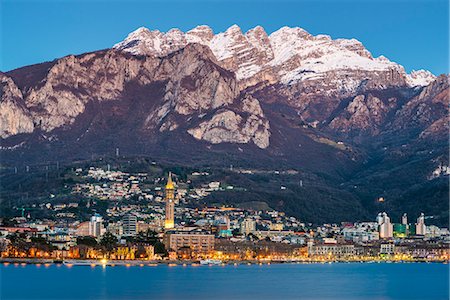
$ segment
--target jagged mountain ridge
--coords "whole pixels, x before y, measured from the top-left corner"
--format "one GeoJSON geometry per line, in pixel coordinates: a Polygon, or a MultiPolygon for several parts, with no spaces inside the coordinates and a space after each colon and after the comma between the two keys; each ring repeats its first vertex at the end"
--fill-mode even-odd
{"type": "Polygon", "coordinates": [[[310,80],[323,78],[330,71],[348,70],[390,72],[393,78],[398,72],[399,81],[403,81],[411,87],[428,85],[435,77],[431,72],[420,70],[407,75],[402,66],[392,62],[382,56],[374,59],[370,53],[357,39],[340,39],[332,40],[330,36],[324,35],[313,36],[301,28],[283,27],[269,35],[264,30],[260,25],[243,33],[238,25],[233,25],[224,32],[215,35],[210,27],[202,25],[184,33],[178,29],[171,29],[166,34],[157,30],[151,31],[143,27],[129,34],[125,40],[115,45],[114,48],[137,55],[164,56],[185,46],[190,43],[199,43],[210,48],[222,66],[235,72],[238,81],[246,81],[255,76],[262,77],[259,73],[265,73],[268,78],[275,77],[284,83],[293,83],[299,80],[310,80]]]}
{"type": "MultiPolygon", "coordinates": [[[[66,160],[98,154],[103,155],[118,147],[125,153],[150,156],[178,164],[246,165],[261,168],[299,168],[308,173],[325,175],[330,185],[348,184],[370,175],[366,170],[374,170],[374,174],[386,174],[385,166],[401,161],[400,170],[413,170],[418,175],[413,184],[427,186],[427,178],[437,165],[448,164],[445,154],[447,149],[448,77],[444,75],[437,78],[425,71],[406,74],[402,67],[383,58],[373,58],[361,44],[354,40],[333,40],[325,36],[312,36],[300,28],[283,28],[268,36],[260,26],[244,34],[235,26],[218,36],[203,26],[185,34],[175,30],[166,34],[140,29],[114,48],[75,56],[71,55],[51,62],[22,68],[1,74],[2,88],[0,108],[2,156],[5,163],[30,162],[42,160],[66,160]],[[432,149],[431,153],[423,154],[423,149],[432,149]],[[405,157],[416,163],[406,163],[405,157]]],[[[359,198],[364,203],[374,190],[368,188],[359,198]]]]}

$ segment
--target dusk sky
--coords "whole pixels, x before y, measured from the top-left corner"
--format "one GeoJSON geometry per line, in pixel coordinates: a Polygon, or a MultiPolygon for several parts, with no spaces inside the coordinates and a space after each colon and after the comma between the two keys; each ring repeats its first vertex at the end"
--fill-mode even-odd
{"type": "Polygon", "coordinates": [[[75,54],[107,48],[124,39],[128,33],[141,26],[162,31],[175,27],[185,31],[202,24],[210,25],[216,33],[225,30],[233,24],[239,25],[244,32],[257,25],[262,25],[270,33],[285,25],[301,27],[313,34],[327,34],[334,38],[355,38],[361,41],[374,56],[383,55],[394,61],[403,65],[408,72],[414,69],[427,69],[436,74],[449,73],[448,46],[448,17],[449,9],[447,0],[398,1],[372,1],[368,0],[352,1],[223,1],[76,1],[72,0],[50,1],[37,1],[1,0],[1,42],[0,71],[6,71],[23,66],[50,60],[70,54],[75,54]]]}

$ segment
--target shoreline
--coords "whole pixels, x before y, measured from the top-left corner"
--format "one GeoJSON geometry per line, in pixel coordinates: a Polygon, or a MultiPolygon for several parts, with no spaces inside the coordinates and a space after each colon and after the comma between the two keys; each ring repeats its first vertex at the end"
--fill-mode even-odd
{"type": "Polygon", "coordinates": [[[224,261],[218,264],[201,264],[199,260],[109,260],[87,259],[49,259],[27,258],[0,258],[0,264],[5,265],[13,264],[30,265],[66,265],[70,267],[73,266],[89,266],[93,267],[98,266],[124,266],[128,267],[135,266],[167,266],[171,267],[178,266],[222,266],[255,265],[288,264],[323,264],[340,263],[344,264],[349,263],[367,264],[380,263],[433,263],[447,264],[450,262],[446,260],[400,260],[396,261],[392,260],[370,260],[362,261],[354,260],[350,261],[342,260],[316,261],[293,260],[275,261],[255,261],[251,260],[245,261],[224,261]]]}

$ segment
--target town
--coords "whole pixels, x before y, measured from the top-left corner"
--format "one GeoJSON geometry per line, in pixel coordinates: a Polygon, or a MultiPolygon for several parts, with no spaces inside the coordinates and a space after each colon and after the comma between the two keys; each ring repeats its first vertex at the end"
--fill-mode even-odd
{"type": "MultiPolygon", "coordinates": [[[[450,233],[448,229],[426,224],[427,217],[423,213],[410,221],[405,213],[399,222],[392,221],[386,212],[380,212],[373,221],[349,223],[314,225],[272,209],[255,210],[229,206],[213,207],[203,207],[188,205],[216,191],[239,188],[216,181],[207,182],[200,187],[191,187],[185,182],[174,182],[172,173],[168,171],[167,178],[156,178],[151,187],[143,183],[148,175],[144,173],[132,174],[111,169],[109,165],[105,169],[93,167],[87,169],[77,168],[75,174],[85,179],[82,183],[74,184],[70,193],[75,196],[83,195],[95,200],[82,203],[74,201],[67,203],[42,203],[34,205],[56,216],[52,220],[34,218],[22,207],[21,216],[3,221],[0,230],[0,246],[1,258],[4,263],[21,263],[62,262],[72,264],[106,264],[167,263],[174,264],[186,262],[208,264],[240,263],[304,262],[423,261],[449,262],[450,254],[450,233]],[[87,209],[98,202],[115,203],[106,208],[103,215],[97,212],[87,216],[85,220],[80,220],[76,213],[84,205],[87,209]],[[121,199],[134,200],[122,203],[121,199]]],[[[193,172],[190,176],[207,176],[208,172],[193,172]]]]}

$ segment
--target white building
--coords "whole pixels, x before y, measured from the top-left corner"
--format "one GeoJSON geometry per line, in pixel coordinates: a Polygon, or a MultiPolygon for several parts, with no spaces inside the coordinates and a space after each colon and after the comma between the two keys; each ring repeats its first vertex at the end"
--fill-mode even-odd
{"type": "Polygon", "coordinates": [[[241,233],[247,235],[251,233],[255,232],[256,228],[256,221],[250,218],[245,218],[242,222],[240,226],[241,233]]]}
{"type": "Polygon", "coordinates": [[[365,228],[361,227],[357,227],[357,228],[352,227],[350,228],[345,228],[341,231],[343,235],[345,240],[350,240],[357,243],[366,242],[377,240],[379,239],[379,232],[377,231],[371,231],[365,228]]]}
{"type": "Polygon", "coordinates": [[[137,234],[137,217],[134,215],[130,214],[126,214],[123,218],[122,221],[123,233],[124,235],[133,236],[137,234]]]}
{"type": "Polygon", "coordinates": [[[377,217],[377,221],[379,226],[379,234],[380,238],[392,238],[393,236],[393,225],[390,221],[390,219],[385,211],[384,213],[379,213],[377,217]]]}
{"type": "Polygon", "coordinates": [[[341,245],[337,244],[319,244],[317,245],[309,245],[308,250],[308,254],[310,257],[313,256],[327,256],[346,257],[356,255],[355,246],[351,244],[345,244],[341,245]]]}
{"type": "Polygon", "coordinates": [[[407,215],[405,212],[402,217],[402,224],[404,225],[408,225],[407,216],[407,215]]]}
{"type": "Polygon", "coordinates": [[[95,215],[91,217],[89,224],[89,235],[96,237],[99,237],[104,234],[105,230],[105,229],[103,226],[103,219],[99,214],[95,214],[95,215]]]}
{"type": "Polygon", "coordinates": [[[220,186],[220,182],[216,181],[212,182],[211,181],[208,185],[211,190],[218,190],[220,186]]]}
{"type": "Polygon", "coordinates": [[[426,226],[424,222],[425,218],[424,213],[420,213],[422,214],[418,217],[417,222],[415,225],[416,227],[416,235],[425,235],[426,233],[426,226]]]}
{"type": "Polygon", "coordinates": [[[395,245],[392,243],[384,243],[380,245],[380,254],[393,255],[395,251],[395,245]]]}

